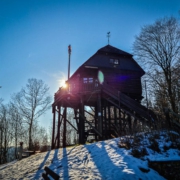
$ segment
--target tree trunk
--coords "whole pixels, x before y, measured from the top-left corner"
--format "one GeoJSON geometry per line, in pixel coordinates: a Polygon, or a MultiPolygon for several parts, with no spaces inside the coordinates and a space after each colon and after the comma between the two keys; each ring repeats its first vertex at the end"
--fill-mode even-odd
{"type": "Polygon", "coordinates": [[[32,124],[31,122],[29,129],[29,150],[32,150],[32,136],[31,138],[32,134],[32,124]]]}
{"type": "Polygon", "coordinates": [[[170,101],[170,104],[172,109],[176,114],[175,102],[174,97],[172,91],[172,83],[171,76],[171,72],[164,71],[166,72],[164,72],[166,80],[168,87],[168,93],[170,101]]]}
{"type": "Polygon", "coordinates": [[[2,150],[3,136],[3,130],[1,128],[1,135],[0,148],[0,164],[2,164],[2,158],[3,154],[2,150]]]}

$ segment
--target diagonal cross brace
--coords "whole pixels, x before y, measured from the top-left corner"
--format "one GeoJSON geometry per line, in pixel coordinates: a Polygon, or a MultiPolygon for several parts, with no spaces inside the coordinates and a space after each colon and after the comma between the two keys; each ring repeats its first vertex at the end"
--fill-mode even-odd
{"type": "Polygon", "coordinates": [[[101,137],[102,137],[102,134],[94,127],[92,125],[89,121],[87,121],[85,117],[80,114],[79,114],[84,120],[85,122],[89,124],[92,129],[101,137]]]}

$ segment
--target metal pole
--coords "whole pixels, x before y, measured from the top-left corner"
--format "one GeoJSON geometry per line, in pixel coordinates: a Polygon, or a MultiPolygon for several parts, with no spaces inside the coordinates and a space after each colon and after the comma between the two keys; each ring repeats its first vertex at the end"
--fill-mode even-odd
{"type": "Polygon", "coordinates": [[[70,61],[71,49],[71,45],[69,45],[68,48],[69,59],[68,64],[68,79],[69,81],[70,73],[70,61]]]}
{"type": "Polygon", "coordinates": [[[110,32],[107,33],[108,41],[108,46],[109,44],[110,32]]]}

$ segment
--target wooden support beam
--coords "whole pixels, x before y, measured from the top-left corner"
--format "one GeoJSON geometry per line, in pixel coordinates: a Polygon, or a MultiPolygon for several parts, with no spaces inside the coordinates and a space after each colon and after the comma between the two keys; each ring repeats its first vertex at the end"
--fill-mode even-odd
{"type": "MultiPolygon", "coordinates": [[[[105,122],[104,126],[105,124],[104,129],[104,133],[106,140],[107,138],[107,118],[108,120],[107,115],[107,106],[105,106],[104,109],[104,116],[105,120],[104,124],[105,122]]],[[[107,102],[106,103],[107,105],[107,102]]]]}
{"type": "Polygon", "coordinates": [[[112,124],[113,129],[114,131],[114,135],[115,137],[119,137],[118,130],[117,126],[114,124],[112,124]]]}
{"type": "Polygon", "coordinates": [[[85,112],[94,117],[95,117],[95,115],[91,113],[86,110],[84,110],[85,112]]]}
{"type": "Polygon", "coordinates": [[[104,134],[104,122],[105,124],[104,120],[105,122],[104,111],[104,107],[103,106],[104,104],[101,99],[101,116],[102,120],[101,118],[102,122],[102,130],[101,135],[102,133],[102,139],[101,137],[102,140],[105,139],[104,134]]]}
{"type": "Polygon", "coordinates": [[[81,144],[85,144],[85,132],[84,117],[84,102],[83,97],[81,97],[81,101],[79,107],[79,143],[81,144]]]}
{"type": "Polygon", "coordinates": [[[122,120],[121,113],[121,109],[119,109],[119,134],[122,135],[122,131],[121,133],[122,129],[122,120]]]}
{"type": "Polygon", "coordinates": [[[108,138],[110,138],[109,131],[110,133],[111,121],[111,115],[110,108],[110,104],[108,102],[108,138]]]}
{"type": "Polygon", "coordinates": [[[98,130],[101,135],[102,133],[102,126],[103,128],[102,119],[102,109],[101,105],[102,107],[101,102],[101,95],[99,92],[97,102],[97,106],[98,110],[97,108],[98,112],[98,130]]]}
{"type": "Polygon", "coordinates": [[[58,110],[59,108],[58,113],[58,123],[57,136],[57,148],[60,148],[60,118],[61,108],[59,105],[58,110]]]}
{"type": "Polygon", "coordinates": [[[77,109],[74,109],[74,113],[75,117],[74,118],[76,121],[77,126],[78,130],[78,135],[79,133],[79,122],[78,121],[79,117],[77,117],[78,111],[77,113],[77,109]]]}
{"type": "MultiPolygon", "coordinates": [[[[60,120],[59,129],[60,129],[64,115],[60,114],[61,118],[60,120]]],[[[55,140],[55,145],[56,143],[57,138],[58,140],[58,132],[55,140]]],[[[58,149],[58,146],[57,147],[58,149]]],[[[60,146],[59,145],[59,147],[60,147],[60,146]]]]}
{"type": "MultiPolygon", "coordinates": [[[[97,129],[98,125],[97,124],[98,120],[97,116],[98,118],[98,114],[97,105],[95,107],[95,129],[97,129]]],[[[97,133],[95,133],[95,140],[97,141],[98,140],[97,135],[97,133]]]]}
{"type": "Polygon", "coordinates": [[[64,115],[63,120],[64,118],[64,122],[63,133],[63,148],[67,147],[66,146],[66,123],[67,111],[67,107],[64,107],[64,114],[63,112],[64,115]]]}
{"type": "Polygon", "coordinates": [[[136,133],[137,124],[137,120],[138,119],[134,118],[133,127],[133,132],[136,133]]]}
{"type": "Polygon", "coordinates": [[[78,130],[70,121],[66,119],[66,120],[69,124],[70,125],[78,132],[78,130]]]}
{"type": "Polygon", "coordinates": [[[128,119],[128,125],[130,133],[132,129],[131,125],[132,126],[131,120],[131,116],[129,114],[128,117],[127,121],[128,119]]]}
{"type": "Polygon", "coordinates": [[[55,122],[56,114],[55,107],[53,107],[53,123],[52,132],[52,136],[51,149],[54,149],[55,147],[54,141],[55,129],[55,122]]]}
{"type": "Polygon", "coordinates": [[[90,105],[91,110],[95,113],[95,108],[93,109],[90,105]]]}
{"type": "Polygon", "coordinates": [[[120,107],[115,103],[111,100],[107,98],[106,99],[106,100],[119,109],[120,108],[124,111],[126,111],[126,113],[132,115],[130,116],[134,116],[132,113],[127,111],[128,110],[122,107],[123,106],[120,107]]]}
{"type": "Polygon", "coordinates": [[[87,121],[85,117],[83,117],[80,113],[80,115],[86,123],[88,123],[91,128],[101,137],[102,137],[102,134],[93,126],[92,125],[89,121],[87,121]]]}
{"type": "Polygon", "coordinates": [[[125,110],[123,113],[123,117],[122,120],[123,118],[122,125],[122,132],[124,132],[124,134],[122,135],[124,135],[126,131],[125,130],[127,122],[125,118],[125,110]]]}
{"type": "Polygon", "coordinates": [[[115,106],[114,107],[114,123],[116,127],[117,125],[117,110],[115,106]]]}

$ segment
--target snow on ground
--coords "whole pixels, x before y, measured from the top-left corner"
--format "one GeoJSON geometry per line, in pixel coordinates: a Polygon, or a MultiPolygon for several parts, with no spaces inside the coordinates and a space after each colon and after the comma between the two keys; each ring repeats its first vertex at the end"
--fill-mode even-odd
{"type": "MultiPolygon", "coordinates": [[[[161,159],[180,159],[180,152],[176,149],[170,149],[163,153],[154,152],[150,149],[146,149],[150,154],[141,159],[136,158],[131,155],[131,149],[127,150],[118,146],[120,138],[109,140],[86,145],[82,145],[71,148],[62,148],[30,156],[31,157],[23,159],[20,161],[16,161],[0,166],[0,179],[42,179],[42,174],[46,165],[56,173],[60,175],[60,179],[69,180],[81,180],[85,179],[100,180],[100,179],[107,180],[149,180],[157,180],[165,179],[154,170],[148,167],[148,159],[152,159],[156,160],[161,159]],[[149,169],[149,172],[142,172],[139,168],[149,169]]],[[[163,138],[160,138],[160,145],[164,144],[163,143],[163,138]]],[[[145,143],[145,140],[141,142],[145,143]]]]}

